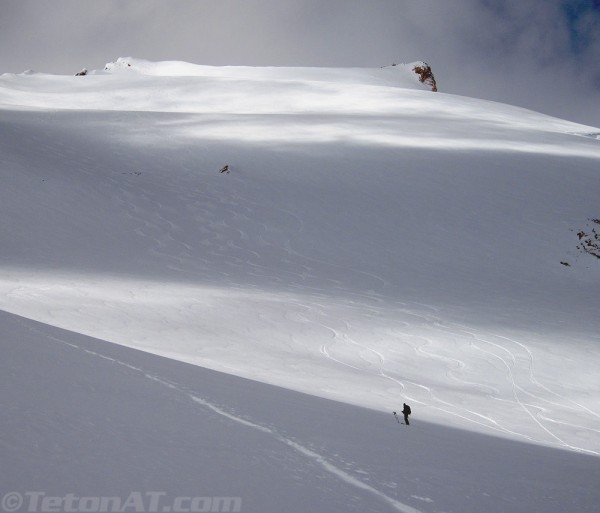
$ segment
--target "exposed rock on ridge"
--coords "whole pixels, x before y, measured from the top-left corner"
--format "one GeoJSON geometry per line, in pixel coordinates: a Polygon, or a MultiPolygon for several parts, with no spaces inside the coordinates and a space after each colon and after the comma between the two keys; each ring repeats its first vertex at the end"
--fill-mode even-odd
{"type": "Polygon", "coordinates": [[[426,63],[421,61],[421,62],[414,63],[413,71],[419,75],[420,82],[424,83],[430,86],[432,91],[437,92],[437,86],[436,81],[430,66],[426,63]]]}

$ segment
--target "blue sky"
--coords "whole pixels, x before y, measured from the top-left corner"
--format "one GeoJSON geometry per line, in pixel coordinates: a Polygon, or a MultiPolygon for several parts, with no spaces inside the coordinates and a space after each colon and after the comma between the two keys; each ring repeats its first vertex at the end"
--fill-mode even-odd
{"type": "Polygon", "coordinates": [[[598,127],[600,123],[600,0],[161,0],[160,0],[1,0],[0,5],[0,72],[21,72],[27,69],[53,73],[74,73],[84,67],[96,69],[124,55],[154,60],[183,60],[200,64],[241,65],[376,67],[393,63],[425,60],[432,65],[440,91],[510,103],[598,127]]]}
{"type": "Polygon", "coordinates": [[[563,8],[569,28],[571,48],[574,53],[585,52],[593,43],[594,37],[598,37],[594,32],[600,30],[598,23],[600,20],[600,0],[563,0],[563,8]],[[596,23],[586,23],[587,19],[595,20],[596,23]]]}

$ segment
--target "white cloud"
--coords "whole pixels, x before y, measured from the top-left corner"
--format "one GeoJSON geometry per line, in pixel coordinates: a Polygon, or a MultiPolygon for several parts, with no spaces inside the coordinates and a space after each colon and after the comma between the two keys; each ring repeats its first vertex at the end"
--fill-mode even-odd
{"type": "Polygon", "coordinates": [[[587,36],[587,45],[574,54],[571,50],[572,34],[560,3],[540,0],[427,0],[377,0],[369,3],[359,0],[203,0],[99,0],[92,2],[73,0],[4,0],[0,5],[0,72],[20,72],[28,68],[55,73],[74,73],[83,67],[98,68],[120,56],[133,56],[154,60],[184,60],[202,64],[317,66],[381,66],[395,62],[428,61],[433,66],[441,91],[480,97],[519,105],[587,124],[600,125],[597,106],[600,86],[600,43],[596,26],[600,17],[596,14],[581,16],[576,27],[587,36]]]}

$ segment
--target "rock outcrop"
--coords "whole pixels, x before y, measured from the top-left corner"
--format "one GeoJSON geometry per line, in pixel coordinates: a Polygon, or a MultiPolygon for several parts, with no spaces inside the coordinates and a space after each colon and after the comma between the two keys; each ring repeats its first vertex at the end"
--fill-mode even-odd
{"type": "Polygon", "coordinates": [[[584,230],[580,230],[577,235],[580,242],[576,247],[581,251],[587,253],[599,259],[600,259],[600,232],[597,228],[600,230],[600,219],[590,219],[588,225],[584,230]]]}
{"type": "Polygon", "coordinates": [[[432,91],[437,92],[437,86],[436,81],[431,68],[427,63],[421,61],[413,64],[413,70],[419,77],[419,81],[430,86],[432,91]]]}

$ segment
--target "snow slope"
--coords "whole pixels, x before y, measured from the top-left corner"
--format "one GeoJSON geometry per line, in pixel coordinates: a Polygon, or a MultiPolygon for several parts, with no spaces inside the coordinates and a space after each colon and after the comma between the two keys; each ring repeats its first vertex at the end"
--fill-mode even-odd
{"type": "Polygon", "coordinates": [[[0,400],[10,414],[0,417],[2,467],[0,474],[3,495],[9,490],[22,496],[25,512],[36,498],[55,497],[72,512],[82,505],[92,509],[96,497],[111,497],[109,512],[129,501],[140,511],[168,512],[183,498],[181,513],[193,511],[292,512],[465,512],[533,512],[594,511],[598,500],[598,458],[420,422],[416,428],[398,425],[389,414],[324,400],[139,352],[0,312],[1,325],[0,400]],[[196,510],[190,509],[192,498],[198,498],[196,510]]]}
{"type": "Polygon", "coordinates": [[[598,214],[600,130],[506,105],[427,91],[406,67],[360,70],[212,67],[122,59],[86,77],[62,77],[31,73],[0,76],[0,238],[0,309],[41,322],[203,367],[382,412],[400,409],[404,400],[413,406],[415,431],[425,422],[498,437],[599,456],[600,452],[599,269],[597,259],[578,250],[577,231],[594,227],[598,214]],[[230,173],[218,173],[228,163],[230,173]]]}

